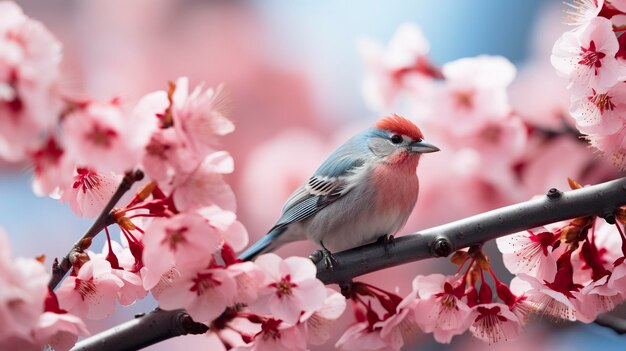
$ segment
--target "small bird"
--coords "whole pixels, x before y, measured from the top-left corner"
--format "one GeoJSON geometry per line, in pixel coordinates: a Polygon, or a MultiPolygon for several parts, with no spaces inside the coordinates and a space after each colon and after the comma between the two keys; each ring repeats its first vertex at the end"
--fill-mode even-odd
{"type": "Polygon", "coordinates": [[[283,206],[281,215],[275,224],[265,236],[245,250],[238,258],[250,261],[260,254],[271,251],[286,243],[308,239],[320,246],[316,261],[324,259],[327,268],[333,268],[334,260],[331,253],[355,247],[382,238],[386,243],[403,227],[412,211],[418,197],[419,184],[416,170],[421,154],[439,151],[437,147],[423,140],[423,134],[417,126],[404,118],[395,114],[378,120],[374,126],[354,136],[334,151],[320,166],[310,178],[291,195],[283,206]]]}

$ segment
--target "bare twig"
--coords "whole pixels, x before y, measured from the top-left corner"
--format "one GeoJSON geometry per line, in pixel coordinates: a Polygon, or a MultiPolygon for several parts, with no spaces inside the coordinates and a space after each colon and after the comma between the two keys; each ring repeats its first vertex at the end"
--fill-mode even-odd
{"type": "MultiPolygon", "coordinates": [[[[367,273],[423,259],[447,256],[456,250],[472,246],[519,231],[572,218],[591,215],[597,215],[607,218],[620,206],[626,205],[626,177],[616,180],[563,193],[555,189],[550,189],[546,196],[484,213],[454,222],[395,239],[392,245],[386,248],[382,241],[366,245],[334,254],[338,264],[333,270],[327,269],[323,262],[317,263],[318,278],[327,284],[347,282],[353,278],[367,273]]],[[[179,334],[157,328],[151,329],[147,328],[145,323],[129,322],[94,336],[82,342],[75,350],[101,350],[100,345],[106,345],[113,349],[124,349],[125,344],[117,334],[132,335],[138,345],[146,346],[179,334]],[[114,339],[121,343],[110,342],[114,339]]],[[[168,312],[158,310],[148,315],[159,321],[170,318],[168,312]]]]}
{"type": "Polygon", "coordinates": [[[71,268],[70,258],[72,254],[82,251],[82,246],[86,240],[90,240],[94,237],[107,226],[113,223],[113,219],[110,215],[111,211],[121,198],[132,186],[137,181],[143,179],[143,172],[139,171],[133,171],[125,174],[120,184],[113,195],[100,214],[89,229],[85,233],[73,246],[71,250],[64,256],[60,263],[55,257],[52,269],[52,275],[49,284],[49,289],[55,289],[56,287],[71,268]]]}

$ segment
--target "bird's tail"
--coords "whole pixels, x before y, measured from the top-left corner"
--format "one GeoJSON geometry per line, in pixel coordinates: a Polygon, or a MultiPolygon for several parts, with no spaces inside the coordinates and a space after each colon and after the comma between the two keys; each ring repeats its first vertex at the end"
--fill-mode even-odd
{"type": "Polygon", "coordinates": [[[263,253],[269,252],[275,249],[279,246],[277,242],[276,238],[285,231],[288,227],[281,227],[279,228],[274,228],[259,240],[246,249],[244,252],[240,254],[238,258],[244,261],[249,261],[254,259],[259,255],[263,253]]]}

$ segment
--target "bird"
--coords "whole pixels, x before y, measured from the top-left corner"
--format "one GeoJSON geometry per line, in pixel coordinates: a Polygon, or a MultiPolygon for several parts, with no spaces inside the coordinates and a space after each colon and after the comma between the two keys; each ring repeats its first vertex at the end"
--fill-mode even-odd
{"type": "Polygon", "coordinates": [[[421,130],[409,120],[397,114],[393,114],[380,119],[371,127],[354,136],[336,149],[319,167],[310,178],[294,191],[284,204],[279,218],[266,235],[246,249],[238,258],[244,261],[252,260],[260,254],[272,251],[289,242],[309,239],[321,247],[311,257],[316,263],[323,259],[327,268],[333,268],[336,263],[331,253],[341,251],[380,239],[387,245],[405,224],[414,207],[418,197],[419,185],[416,169],[422,154],[436,152],[439,148],[425,141],[421,130]]]}

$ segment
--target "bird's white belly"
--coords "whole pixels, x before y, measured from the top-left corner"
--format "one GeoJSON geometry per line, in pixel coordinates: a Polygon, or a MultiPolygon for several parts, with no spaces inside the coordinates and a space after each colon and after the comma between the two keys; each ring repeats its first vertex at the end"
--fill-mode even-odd
{"type": "MultiPolygon", "coordinates": [[[[333,252],[349,249],[375,240],[385,234],[394,234],[403,227],[412,211],[415,201],[409,201],[409,205],[398,205],[397,203],[381,204],[381,199],[369,186],[361,189],[356,188],[312,217],[299,224],[309,240],[323,245],[333,252]]],[[[417,198],[417,185],[413,183],[409,190],[401,185],[389,191],[398,192],[410,191],[414,192],[413,198],[417,198]]],[[[394,198],[393,194],[388,194],[390,198],[394,198]]],[[[406,196],[405,192],[401,195],[406,196]]]]}

